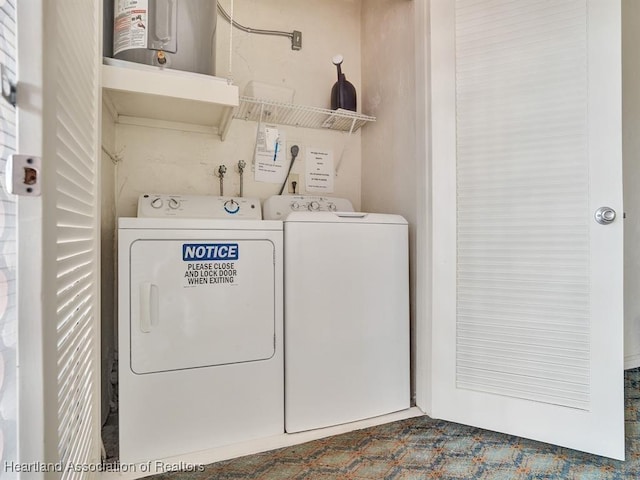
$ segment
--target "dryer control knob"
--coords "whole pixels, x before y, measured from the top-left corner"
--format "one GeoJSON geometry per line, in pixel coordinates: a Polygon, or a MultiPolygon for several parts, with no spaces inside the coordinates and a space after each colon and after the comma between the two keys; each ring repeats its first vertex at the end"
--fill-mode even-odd
{"type": "Polygon", "coordinates": [[[177,199],[173,198],[170,198],[168,204],[170,209],[177,209],[180,207],[180,203],[177,199]]]}
{"type": "Polygon", "coordinates": [[[300,206],[298,202],[292,202],[290,206],[292,210],[296,211],[297,210],[301,207],[300,206]]]}
{"type": "Polygon", "coordinates": [[[328,209],[331,211],[336,211],[337,208],[335,204],[331,203],[328,204],[328,209]]]}
{"type": "Polygon", "coordinates": [[[308,208],[309,210],[314,211],[319,210],[320,206],[320,205],[317,201],[313,201],[309,203],[308,208]]]}
{"type": "Polygon", "coordinates": [[[157,197],[153,199],[150,204],[152,208],[158,209],[162,207],[163,205],[163,203],[162,198],[158,197],[157,197]]]}
{"type": "Polygon", "coordinates": [[[228,213],[232,214],[236,214],[239,210],[240,208],[240,204],[231,198],[230,200],[227,200],[224,204],[224,210],[228,213]]]}

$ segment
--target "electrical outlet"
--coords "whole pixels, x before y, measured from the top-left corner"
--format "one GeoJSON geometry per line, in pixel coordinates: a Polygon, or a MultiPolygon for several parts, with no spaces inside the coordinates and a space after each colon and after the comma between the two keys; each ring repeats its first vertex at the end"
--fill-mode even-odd
{"type": "Polygon", "coordinates": [[[291,173],[288,178],[288,193],[292,194],[301,192],[300,191],[299,174],[295,173],[291,173]],[[295,183],[295,190],[294,187],[294,181],[295,183]]]}

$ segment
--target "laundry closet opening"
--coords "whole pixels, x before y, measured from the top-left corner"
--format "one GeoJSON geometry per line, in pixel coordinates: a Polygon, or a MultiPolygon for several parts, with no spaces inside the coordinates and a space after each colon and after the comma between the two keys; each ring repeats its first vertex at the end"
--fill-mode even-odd
{"type": "MultiPolygon", "coordinates": [[[[288,169],[294,145],[300,150],[293,162],[284,193],[346,199],[358,211],[401,215],[408,223],[409,258],[414,259],[417,206],[416,173],[421,166],[416,156],[414,31],[407,24],[412,24],[413,6],[408,2],[392,0],[363,8],[361,1],[337,0],[306,2],[304,6],[293,0],[254,1],[244,0],[220,0],[220,6],[240,24],[282,31],[301,32],[302,49],[291,48],[293,39],[270,35],[255,35],[233,28],[218,11],[213,67],[224,91],[230,79],[240,94],[280,95],[275,103],[281,103],[283,93],[291,96],[284,102],[313,115],[316,109],[331,109],[331,88],[336,82],[336,68],[331,59],[339,52],[343,58],[342,70],[358,94],[357,114],[365,120],[355,128],[347,111],[345,128],[334,121],[311,128],[269,122],[269,111],[259,104],[252,109],[255,119],[245,120],[244,104],[230,109],[211,124],[208,110],[191,101],[177,103],[170,92],[151,106],[145,105],[147,116],[136,113],[140,97],[123,95],[119,81],[122,53],[104,66],[103,83],[101,188],[102,192],[102,398],[103,433],[109,459],[117,458],[117,431],[119,400],[118,362],[124,359],[117,340],[127,333],[118,330],[119,273],[124,252],[118,252],[118,221],[138,216],[139,200],[143,195],[163,195],[164,201],[186,196],[218,196],[257,199],[261,203],[280,192],[281,182],[263,181],[258,145],[276,132],[276,150],[268,161],[282,161],[288,169]],[[331,187],[323,191],[308,170],[320,165],[317,157],[331,158],[331,187]],[[169,112],[169,120],[150,116],[156,109],[169,112]],[[244,116],[231,120],[234,111],[244,116]],[[379,69],[381,60],[390,66],[379,69]]],[[[116,26],[127,22],[129,42],[135,42],[145,13],[131,11],[129,16],[116,17],[116,26]]],[[[133,254],[135,248],[152,259],[167,255],[161,246],[132,242],[127,249],[133,254]]],[[[153,300],[158,293],[154,282],[135,297],[153,300]]],[[[204,288],[203,271],[184,269],[182,281],[198,272],[199,285],[192,290],[204,288]]],[[[411,295],[406,314],[397,321],[409,325],[415,299],[411,295]]],[[[105,33],[110,31],[111,4],[105,1],[105,33]]],[[[166,339],[166,357],[172,356],[180,343],[166,339]]],[[[246,393],[247,404],[260,409],[258,394],[246,393]]],[[[414,289],[416,272],[410,261],[407,282],[414,289]]],[[[163,384],[167,398],[179,382],[163,384]]],[[[240,281],[211,283],[207,276],[206,287],[211,288],[240,281]]],[[[412,400],[407,364],[407,407],[412,400]]],[[[194,233],[188,240],[192,245],[205,242],[194,233]]],[[[149,15],[149,22],[169,21],[165,17],[149,15]]],[[[243,251],[247,237],[243,233],[237,241],[243,251]]],[[[111,56],[110,41],[106,35],[105,54],[111,56]]],[[[167,402],[166,421],[170,423],[172,414],[167,402]]],[[[156,50],[149,63],[157,64],[159,58],[156,50]]],[[[317,302],[323,302],[322,291],[317,292],[317,302]]],[[[233,212],[236,206],[226,204],[227,212],[233,212]]],[[[233,267],[241,276],[238,260],[233,267]]],[[[134,375],[145,377],[144,368],[134,375]]],[[[268,358],[266,350],[257,357],[268,358]]],[[[177,368],[168,364],[167,371],[177,368]]],[[[190,92],[175,93],[188,96],[190,92]]]]}

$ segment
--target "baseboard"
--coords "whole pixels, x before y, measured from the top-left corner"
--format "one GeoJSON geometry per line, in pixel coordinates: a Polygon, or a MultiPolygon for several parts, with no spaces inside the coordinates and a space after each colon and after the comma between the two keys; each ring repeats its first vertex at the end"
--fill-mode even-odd
{"type": "Polygon", "coordinates": [[[625,356],[624,359],[624,369],[627,370],[640,367],[640,354],[636,354],[636,355],[625,356]]]}

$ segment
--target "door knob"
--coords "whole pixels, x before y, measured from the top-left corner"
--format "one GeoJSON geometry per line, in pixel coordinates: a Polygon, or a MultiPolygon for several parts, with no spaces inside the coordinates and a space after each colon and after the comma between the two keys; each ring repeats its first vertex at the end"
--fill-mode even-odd
{"type": "Polygon", "coordinates": [[[594,217],[597,222],[602,225],[606,225],[610,224],[615,220],[616,216],[616,211],[609,207],[601,207],[596,210],[594,217]]]}

